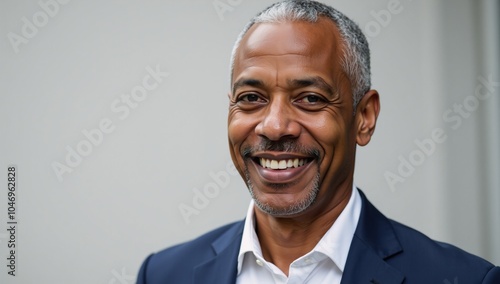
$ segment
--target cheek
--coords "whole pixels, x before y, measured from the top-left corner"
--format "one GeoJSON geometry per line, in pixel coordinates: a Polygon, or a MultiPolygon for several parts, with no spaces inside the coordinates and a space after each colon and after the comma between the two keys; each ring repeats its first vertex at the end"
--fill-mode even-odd
{"type": "Polygon", "coordinates": [[[228,121],[228,135],[231,146],[234,146],[242,143],[242,142],[249,132],[249,127],[248,122],[243,119],[241,119],[241,115],[235,114],[229,116],[228,121]]]}
{"type": "Polygon", "coordinates": [[[228,117],[228,135],[230,150],[233,158],[240,159],[240,151],[242,146],[245,142],[249,142],[250,138],[255,136],[255,128],[258,122],[256,119],[251,117],[252,116],[245,115],[239,112],[231,113],[228,117]]]}
{"type": "Polygon", "coordinates": [[[240,152],[241,145],[244,140],[246,135],[246,131],[244,125],[243,120],[239,119],[235,115],[230,113],[228,119],[228,134],[229,150],[233,163],[241,176],[241,177],[245,179],[244,168],[244,162],[241,157],[240,152]]]}
{"type": "Polygon", "coordinates": [[[316,116],[310,119],[306,122],[302,122],[302,124],[309,134],[320,144],[324,151],[325,155],[329,155],[335,147],[339,140],[342,134],[343,128],[344,128],[341,123],[330,115],[323,115],[319,116],[316,116]]]}
{"type": "Polygon", "coordinates": [[[323,153],[320,163],[323,171],[327,171],[331,166],[340,167],[345,161],[351,151],[349,147],[352,139],[345,120],[342,116],[335,113],[325,113],[324,115],[318,116],[303,123],[304,126],[312,137],[320,146],[323,153]]]}

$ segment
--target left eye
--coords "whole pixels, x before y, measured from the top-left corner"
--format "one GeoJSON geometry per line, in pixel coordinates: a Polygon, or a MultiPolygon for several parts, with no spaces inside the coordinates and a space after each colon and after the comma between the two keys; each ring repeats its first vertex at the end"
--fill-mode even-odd
{"type": "Polygon", "coordinates": [[[313,95],[308,95],[301,99],[305,102],[310,103],[316,103],[322,100],[321,99],[319,96],[313,95]]]}
{"type": "Polygon", "coordinates": [[[328,102],[323,96],[312,93],[306,93],[301,96],[297,98],[294,102],[295,105],[307,111],[315,111],[320,110],[327,105],[328,102]]]}
{"type": "Polygon", "coordinates": [[[324,102],[325,100],[321,97],[317,95],[306,95],[297,100],[297,102],[302,103],[315,104],[324,102]]]}

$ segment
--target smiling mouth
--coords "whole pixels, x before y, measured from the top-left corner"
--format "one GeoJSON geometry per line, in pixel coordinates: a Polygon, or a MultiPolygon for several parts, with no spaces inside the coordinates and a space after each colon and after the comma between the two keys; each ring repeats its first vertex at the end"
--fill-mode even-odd
{"type": "Polygon", "coordinates": [[[305,165],[314,159],[310,158],[303,158],[285,159],[277,160],[273,159],[269,159],[256,157],[254,160],[257,164],[264,168],[275,170],[284,170],[293,168],[297,168],[305,165]]]}

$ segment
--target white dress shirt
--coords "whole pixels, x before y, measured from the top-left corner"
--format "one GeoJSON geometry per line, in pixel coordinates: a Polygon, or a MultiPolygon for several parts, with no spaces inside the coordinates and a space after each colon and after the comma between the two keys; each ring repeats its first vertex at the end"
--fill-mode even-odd
{"type": "Polygon", "coordinates": [[[351,242],[358,222],[361,210],[361,198],[358,191],[354,185],[352,193],[348,203],[335,222],[311,251],[295,260],[290,264],[288,277],[276,266],[272,263],[266,261],[263,257],[259,241],[255,232],[254,205],[253,199],[250,203],[244,227],[240,249],[238,257],[237,284],[253,284],[257,283],[261,284],[280,283],[294,284],[311,283],[317,284],[324,283],[340,283],[347,258],[351,242]]]}

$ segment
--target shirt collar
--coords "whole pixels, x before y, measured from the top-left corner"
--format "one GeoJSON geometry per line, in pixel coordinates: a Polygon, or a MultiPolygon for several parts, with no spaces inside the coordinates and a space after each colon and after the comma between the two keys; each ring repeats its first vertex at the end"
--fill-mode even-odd
{"type": "MultiPolygon", "coordinates": [[[[361,211],[361,198],[357,188],[353,185],[352,193],[348,203],[337,219],[334,223],[321,239],[311,252],[319,252],[324,254],[331,259],[342,272],[345,266],[351,242],[355,232],[361,211]]],[[[254,201],[251,199],[245,221],[238,259],[237,273],[240,274],[244,258],[247,252],[252,252],[257,256],[262,257],[262,253],[259,241],[255,231],[254,205],[254,201]]]]}

